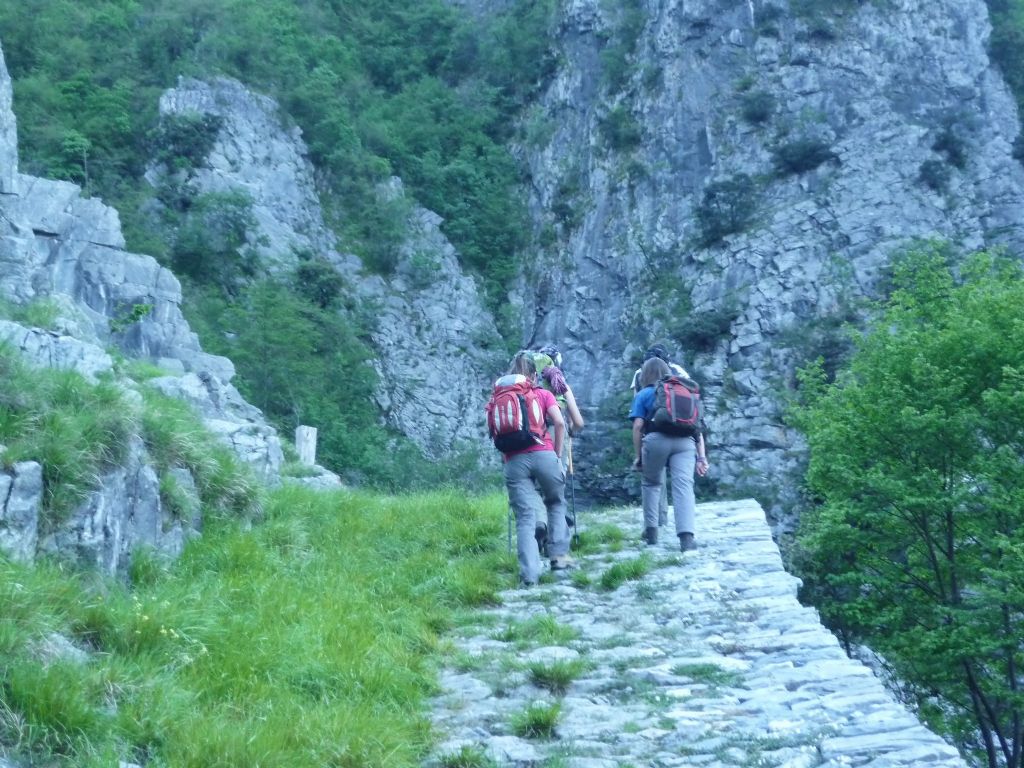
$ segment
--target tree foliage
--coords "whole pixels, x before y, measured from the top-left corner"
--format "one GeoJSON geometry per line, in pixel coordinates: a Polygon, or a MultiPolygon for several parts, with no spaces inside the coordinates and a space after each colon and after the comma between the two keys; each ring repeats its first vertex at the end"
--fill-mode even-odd
{"type": "Polygon", "coordinates": [[[867,641],[915,686],[923,713],[951,733],[964,748],[981,753],[990,766],[1021,766],[1021,621],[1024,616],[1024,549],[1018,536],[1024,522],[1024,272],[1019,264],[985,253],[971,258],[958,273],[948,267],[943,249],[924,245],[900,260],[895,276],[895,290],[873,330],[860,341],[849,368],[833,385],[826,385],[820,370],[806,369],[803,378],[806,401],[795,417],[806,433],[811,457],[806,481],[818,504],[803,516],[795,559],[806,580],[807,592],[838,631],[849,641],[867,641]]]}

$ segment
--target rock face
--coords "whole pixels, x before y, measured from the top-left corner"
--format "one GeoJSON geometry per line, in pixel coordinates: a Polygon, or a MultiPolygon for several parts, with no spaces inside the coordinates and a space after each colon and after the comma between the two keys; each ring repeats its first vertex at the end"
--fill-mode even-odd
{"type": "Polygon", "coordinates": [[[42,467],[36,462],[17,462],[8,469],[0,471],[0,551],[15,561],[30,562],[35,558],[38,537],[38,524],[43,492],[42,467]]]}
{"type": "MultiPolygon", "coordinates": [[[[193,170],[188,182],[199,192],[243,192],[252,200],[257,229],[249,234],[264,270],[272,273],[294,268],[299,253],[311,253],[326,259],[343,276],[355,297],[372,310],[374,325],[371,333],[381,385],[376,397],[387,422],[412,439],[428,456],[439,458],[468,445],[479,449],[485,437],[482,415],[485,387],[507,362],[492,350],[500,348],[500,338],[473,279],[462,272],[453,247],[441,233],[439,217],[409,201],[408,238],[400,247],[393,276],[366,274],[358,257],[340,252],[335,235],[326,227],[305,145],[298,130],[282,124],[277,104],[230,79],[208,81],[184,80],[160,99],[162,117],[193,115],[216,117],[221,125],[206,161],[193,170]]],[[[380,194],[391,200],[406,196],[400,181],[395,178],[380,194]]],[[[155,166],[147,176],[155,185],[161,182],[163,170],[155,166]]],[[[487,446],[487,458],[495,453],[487,446]]]]}
{"type": "MultiPolygon", "coordinates": [[[[833,362],[842,343],[841,324],[862,318],[862,301],[879,296],[893,255],[918,238],[943,238],[966,250],[1000,244],[1024,246],[1024,170],[1010,153],[1019,125],[1012,97],[984,51],[990,28],[983,0],[894,0],[884,3],[813,3],[800,13],[779,0],[724,3],[717,0],[574,0],[561,4],[555,40],[558,68],[531,109],[529,138],[515,149],[530,170],[529,203],[544,253],[508,298],[525,319],[521,344],[555,343],[564,352],[566,372],[590,425],[575,445],[576,478],[592,496],[636,496],[623,429],[630,377],[645,346],[664,341],[704,385],[713,481],[722,494],[754,493],[778,526],[793,501],[801,438],[787,426],[781,407],[799,365],[821,354],[833,362]]],[[[243,191],[252,200],[257,229],[249,238],[267,272],[288,272],[302,252],[322,255],[346,278],[352,296],[374,311],[372,338],[382,385],[376,396],[386,420],[435,457],[470,446],[493,459],[480,416],[488,384],[506,363],[496,328],[472,279],[463,273],[435,215],[409,202],[409,234],[392,275],[368,275],[326,228],[300,134],[281,120],[276,105],[230,80],[183,80],[160,100],[163,115],[211,114],[221,121],[213,148],[190,177],[199,192],[243,191]]],[[[21,302],[48,295],[73,296],[85,341],[115,342],[130,354],[158,359],[176,372],[231,382],[230,362],[204,354],[178,312],[179,284],[146,257],[125,253],[116,213],[67,184],[18,175],[9,79],[0,69],[0,293],[21,302]],[[111,333],[111,322],[142,303],[153,310],[125,333],[111,333]]],[[[457,0],[466,13],[484,17],[506,7],[504,0],[457,0]]],[[[398,180],[383,195],[405,195],[398,180]]]]}
{"type": "Polygon", "coordinates": [[[526,338],[559,343],[566,354],[568,377],[594,426],[579,442],[580,477],[611,493],[621,489],[622,468],[602,479],[592,461],[614,452],[607,438],[625,411],[625,393],[641,350],[654,340],[665,341],[705,384],[713,473],[722,491],[755,490],[774,518],[786,507],[785,476],[801,446],[781,416],[780,393],[794,386],[794,368],[819,354],[834,355],[840,322],[858,317],[858,301],[875,296],[894,253],[917,238],[943,238],[969,250],[993,244],[1024,246],[1024,171],[1011,155],[1011,143],[1019,130],[1013,99],[985,53],[990,27],[983,0],[898,0],[888,3],[840,4],[799,17],[780,2],[721,3],[716,0],[639,0],[640,25],[631,33],[626,5],[574,0],[563,7],[557,44],[560,69],[544,91],[536,121],[547,126],[546,139],[520,147],[530,167],[533,219],[558,233],[547,277],[524,286],[526,338]]]}
{"type": "MultiPolygon", "coordinates": [[[[332,257],[345,272],[358,269],[358,260],[342,259],[335,249],[333,237],[324,225],[319,200],[314,191],[313,174],[298,127],[287,128],[282,124],[277,103],[250,91],[237,81],[221,77],[208,83],[183,77],[176,88],[166,91],[161,97],[159,107],[162,116],[210,116],[220,120],[220,130],[205,163],[192,170],[190,181],[200,193],[242,192],[251,199],[256,230],[249,233],[250,244],[257,251],[262,268],[272,272],[294,267],[299,253],[310,252],[332,257]]],[[[159,182],[162,172],[155,167],[147,174],[151,181],[159,182]]]]}
{"type": "Polygon", "coordinates": [[[10,83],[10,78],[0,47],[0,195],[13,193],[18,161],[16,133],[16,121],[12,107],[12,93],[10,83]]]}
{"type": "MultiPolygon", "coordinates": [[[[95,199],[84,199],[77,185],[18,174],[15,121],[11,108],[11,81],[0,56],[0,297],[18,306],[46,298],[58,311],[55,330],[26,327],[13,322],[0,321],[0,339],[20,350],[29,364],[75,370],[90,380],[113,369],[107,348],[115,348],[128,357],[147,359],[173,374],[169,379],[185,379],[177,388],[185,393],[194,390],[193,380],[202,381],[209,396],[201,415],[268,482],[277,482],[282,458],[280,440],[256,409],[245,403],[230,382],[234,372],[229,360],[204,353],[181,313],[181,289],[176,277],[150,257],[126,252],[117,212],[95,199]],[[132,312],[141,312],[141,319],[129,322],[132,312]]],[[[124,570],[134,549],[141,544],[172,555],[179,552],[185,535],[197,521],[173,518],[160,500],[159,481],[139,440],[131,445],[127,462],[101,477],[95,490],[57,531],[38,531],[39,500],[34,500],[36,469],[20,464],[0,475],[0,483],[8,491],[0,495],[0,548],[16,557],[31,559],[36,547],[69,555],[114,574],[124,570]]]]}

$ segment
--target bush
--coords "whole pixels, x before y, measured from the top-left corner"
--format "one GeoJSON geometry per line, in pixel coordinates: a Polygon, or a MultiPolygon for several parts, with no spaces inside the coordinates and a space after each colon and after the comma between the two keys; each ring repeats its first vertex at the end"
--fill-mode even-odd
{"type": "Polygon", "coordinates": [[[1014,140],[1012,147],[1012,156],[1024,166],[1024,133],[1019,133],[1014,140]]]}
{"type": "Polygon", "coordinates": [[[601,66],[601,78],[608,91],[614,93],[623,89],[637,68],[630,64],[630,58],[634,53],[645,22],[643,7],[640,0],[620,0],[617,4],[606,4],[619,10],[619,16],[609,44],[600,52],[601,66]]]}
{"type": "Polygon", "coordinates": [[[741,116],[749,123],[757,125],[766,122],[771,116],[775,107],[775,98],[769,93],[762,91],[753,91],[744,94],[741,100],[741,116]]]}
{"type": "Polygon", "coordinates": [[[796,140],[776,148],[773,152],[774,163],[776,171],[780,176],[784,176],[803,173],[813,170],[826,162],[837,159],[837,155],[831,151],[829,144],[817,139],[805,138],[796,140]]]}
{"type": "Polygon", "coordinates": [[[195,168],[205,161],[212,149],[223,123],[223,119],[215,115],[192,113],[177,115],[167,115],[162,118],[159,126],[152,134],[152,157],[155,162],[163,164],[171,171],[187,171],[195,168]]]}
{"type": "Polygon", "coordinates": [[[617,106],[608,113],[600,122],[600,130],[611,150],[623,152],[632,150],[638,147],[642,140],[642,130],[637,120],[627,108],[622,106],[617,106]]]}
{"type": "Polygon", "coordinates": [[[937,160],[927,160],[921,163],[918,179],[928,187],[937,192],[944,192],[947,188],[951,177],[951,173],[948,167],[944,162],[937,160]]]}
{"type": "Polygon", "coordinates": [[[950,164],[959,169],[966,167],[967,157],[964,140],[953,127],[947,125],[937,136],[931,146],[934,151],[944,154],[950,164]]]}
{"type": "Polygon", "coordinates": [[[701,245],[708,246],[721,240],[726,235],[741,231],[751,222],[756,208],[756,196],[754,183],[750,176],[741,173],[727,179],[711,183],[705,188],[701,201],[694,212],[701,235],[701,245]]]}
{"type": "Polygon", "coordinates": [[[252,199],[242,191],[205,193],[192,200],[180,216],[170,251],[170,255],[174,269],[198,282],[216,285],[230,295],[238,290],[241,278],[255,274],[254,256],[248,247],[247,234],[257,226],[252,213],[252,199]]]}
{"type": "Polygon", "coordinates": [[[738,306],[732,301],[704,311],[688,313],[683,321],[677,323],[671,334],[682,348],[694,352],[710,352],[723,339],[730,336],[732,323],[740,316],[738,306]]]}

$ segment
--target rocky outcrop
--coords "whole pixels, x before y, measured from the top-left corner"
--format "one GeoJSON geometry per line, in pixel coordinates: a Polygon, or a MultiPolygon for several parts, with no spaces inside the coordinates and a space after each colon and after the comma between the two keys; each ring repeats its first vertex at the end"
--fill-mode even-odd
{"type": "MultiPolygon", "coordinates": [[[[246,405],[230,382],[235,370],[227,359],[205,353],[180,311],[181,291],[176,277],[148,256],[127,252],[117,212],[97,199],[84,198],[78,186],[16,173],[17,149],[9,74],[0,60],[0,298],[17,306],[45,299],[57,312],[52,328],[42,329],[0,320],[0,339],[19,350],[29,364],[77,371],[90,380],[113,370],[109,349],[153,362],[183,381],[177,389],[189,392],[194,378],[203,381],[210,395],[202,412],[205,421],[269,482],[277,482],[282,458],[280,440],[256,409],[246,405]]],[[[31,501],[33,469],[17,465],[0,477],[8,492],[0,508],[3,531],[0,547],[15,557],[31,557],[32,546],[67,555],[111,573],[125,570],[131,551],[142,545],[174,556],[198,521],[178,519],[162,506],[158,480],[140,440],[135,439],[122,466],[110,468],[79,507],[51,530],[39,531],[38,503],[31,501]]]]}
{"type": "MultiPolygon", "coordinates": [[[[0,470],[0,552],[14,560],[22,562],[31,562],[35,557],[38,538],[39,517],[43,494],[42,466],[36,462],[15,462],[7,469],[0,470]]],[[[0,445],[0,456],[4,449],[0,445]]]]}
{"type": "MultiPolygon", "coordinates": [[[[365,278],[357,286],[363,301],[374,307],[377,318],[373,335],[382,387],[377,399],[387,420],[414,441],[430,459],[440,459],[461,448],[478,449],[483,460],[496,459],[496,453],[488,443],[482,408],[492,379],[508,364],[499,351],[501,345],[497,330],[473,280],[460,269],[455,249],[440,230],[442,217],[414,204],[407,220],[407,236],[399,250],[395,274],[388,279],[378,276],[365,278]]],[[[394,179],[388,194],[404,195],[401,183],[394,179]]]]}
{"type": "Polygon", "coordinates": [[[17,174],[18,160],[16,134],[16,121],[12,107],[12,90],[10,84],[10,78],[3,56],[2,48],[0,48],[0,195],[14,193],[14,182],[17,174]]]}
{"type": "MultiPolygon", "coordinates": [[[[524,284],[528,338],[555,341],[566,351],[567,372],[587,413],[599,421],[581,440],[577,458],[583,481],[595,479],[594,458],[614,455],[612,413],[624,416],[623,395],[641,350],[653,340],[666,340],[705,384],[713,473],[721,489],[756,489],[773,517],[789,506],[779,500],[800,445],[781,413],[780,394],[794,385],[794,368],[818,354],[834,355],[840,322],[857,319],[860,301],[876,296],[892,254],[916,238],[944,238],[970,250],[991,244],[1024,245],[1024,173],[1010,151],[1019,126],[1012,97],[985,53],[990,26],[983,0],[900,0],[890,3],[811,4],[801,17],[781,3],[761,1],[724,6],[712,0],[644,0],[635,4],[641,23],[631,31],[628,5],[578,0],[564,5],[557,43],[561,67],[541,97],[542,117],[551,140],[520,147],[531,171],[531,206],[538,227],[551,226],[560,236],[545,277],[524,284]]],[[[622,488],[618,470],[595,484],[608,493],[622,488]]]]}
{"type": "MultiPolygon", "coordinates": [[[[272,273],[292,269],[303,252],[325,258],[344,278],[352,297],[372,320],[371,334],[381,386],[375,395],[386,422],[413,440],[428,456],[438,458],[467,445],[479,448],[485,438],[482,413],[485,391],[491,379],[504,365],[500,338],[474,280],[461,270],[454,249],[440,230],[441,218],[408,200],[407,238],[398,249],[394,275],[367,274],[358,258],[342,252],[333,232],[325,224],[305,144],[298,129],[283,124],[277,104],[226,78],[207,82],[185,79],[160,99],[160,111],[165,120],[190,115],[216,118],[220,127],[206,160],[188,172],[188,183],[198,193],[241,192],[251,199],[256,228],[248,234],[264,271],[272,273]]],[[[390,202],[406,196],[401,182],[395,178],[379,194],[390,202]]],[[[147,176],[153,184],[165,183],[167,170],[155,165],[147,176]]]]}
{"type": "MultiPolygon", "coordinates": [[[[284,126],[278,105],[269,98],[251,92],[236,80],[221,78],[207,82],[183,77],[176,87],[165,92],[160,99],[159,108],[162,118],[200,116],[216,118],[219,126],[212,148],[204,162],[187,171],[188,181],[198,193],[243,193],[251,202],[255,226],[247,235],[263,269],[272,272],[294,268],[300,253],[315,253],[332,259],[342,272],[351,272],[359,267],[358,259],[342,257],[335,249],[333,237],[324,225],[319,199],[315,192],[313,174],[299,128],[284,126]]],[[[167,169],[155,166],[146,175],[152,184],[163,183],[167,169]]]]}
{"type": "Polygon", "coordinates": [[[98,486],[53,532],[41,537],[38,549],[64,559],[71,559],[81,566],[113,576],[124,574],[135,551],[144,548],[168,558],[176,558],[181,552],[187,537],[198,531],[199,519],[182,520],[166,511],[160,495],[160,479],[151,465],[141,440],[135,437],[130,444],[127,457],[121,465],[106,473],[99,480],[98,486]]]}

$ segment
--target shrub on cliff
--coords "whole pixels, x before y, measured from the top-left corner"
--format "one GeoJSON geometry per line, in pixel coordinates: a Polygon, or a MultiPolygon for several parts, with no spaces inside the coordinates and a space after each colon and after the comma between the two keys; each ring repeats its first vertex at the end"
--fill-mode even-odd
{"type": "Polygon", "coordinates": [[[695,208],[695,216],[700,232],[700,243],[704,246],[713,245],[729,234],[742,231],[752,221],[756,206],[756,191],[753,179],[745,174],[738,174],[731,177],[708,184],[704,191],[700,202],[695,208]]]}

